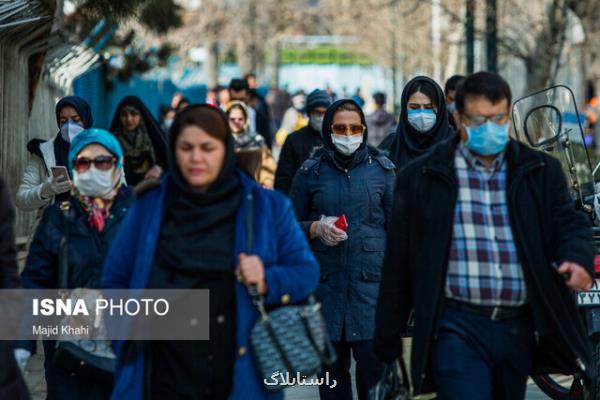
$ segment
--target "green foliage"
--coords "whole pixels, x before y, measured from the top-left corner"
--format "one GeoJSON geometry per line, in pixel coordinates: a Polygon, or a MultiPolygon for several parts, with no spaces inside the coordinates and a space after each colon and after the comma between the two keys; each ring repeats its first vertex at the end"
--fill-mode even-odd
{"type": "Polygon", "coordinates": [[[89,19],[93,20],[101,18],[106,18],[112,21],[121,21],[132,18],[138,17],[141,23],[151,30],[159,34],[163,34],[174,28],[180,27],[183,22],[181,16],[182,8],[172,0],[81,0],[77,2],[79,12],[89,19]]]}
{"type": "Polygon", "coordinates": [[[182,9],[179,5],[175,4],[173,0],[151,0],[142,6],[139,17],[141,23],[158,34],[163,34],[167,32],[171,29],[180,27],[183,23],[181,15],[182,9]]]}
{"type": "Polygon", "coordinates": [[[147,1],[143,0],[81,0],[76,2],[78,6],[78,11],[87,17],[92,18],[98,18],[105,17],[109,19],[118,21],[135,16],[139,6],[147,1]]]}

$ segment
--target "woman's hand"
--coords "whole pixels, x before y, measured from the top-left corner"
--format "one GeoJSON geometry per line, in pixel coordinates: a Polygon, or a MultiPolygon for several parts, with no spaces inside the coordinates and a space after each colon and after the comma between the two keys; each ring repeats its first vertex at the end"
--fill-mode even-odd
{"type": "Polygon", "coordinates": [[[267,291],[264,272],[264,265],[258,256],[249,256],[244,253],[239,254],[238,264],[235,272],[239,281],[244,283],[247,287],[253,284],[257,284],[259,294],[264,295],[267,291]]]}
{"type": "Polygon", "coordinates": [[[335,246],[340,242],[348,239],[348,236],[346,232],[336,227],[335,223],[339,217],[327,217],[323,215],[319,221],[312,222],[310,229],[310,239],[319,238],[323,244],[330,247],[335,246]]]}
{"type": "Polygon", "coordinates": [[[154,178],[155,179],[160,179],[161,176],[163,172],[162,168],[158,165],[154,165],[150,170],[148,170],[144,177],[144,179],[154,178]]]}

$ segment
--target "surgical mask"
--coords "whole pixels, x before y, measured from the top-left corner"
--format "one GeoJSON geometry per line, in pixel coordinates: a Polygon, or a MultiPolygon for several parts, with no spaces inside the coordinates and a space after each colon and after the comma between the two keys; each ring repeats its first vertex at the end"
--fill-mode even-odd
{"type": "Polygon", "coordinates": [[[78,134],[84,130],[82,126],[75,122],[71,120],[67,120],[61,127],[60,131],[63,139],[64,140],[70,143],[78,134]]]}
{"type": "Polygon", "coordinates": [[[350,156],[356,152],[361,145],[363,141],[363,135],[349,136],[332,134],[331,136],[333,144],[339,152],[346,156],[350,156]]]}
{"type": "Polygon", "coordinates": [[[120,177],[113,178],[114,167],[106,171],[102,171],[95,168],[95,166],[91,166],[88,170],[80,173],[73,171],[73,181],[74,185],[80,194],[84,196],[106,198],[114,188],[116,183],[120,177]]]}
{"type": "Polygon", "coordinates": [[[454,112],[456,109],[456,104],[454,101],[448,104],[447,105],[447,109],[449,113],[454,113],[454,112]]]}
{"type": "Polygon", "coordinates": [[[408,110],[408,122],[417,130],[422,133],[425,133],[431,130],[431,128],[435,125],[437,117],[434,111],[430,109],[419,109],[415,110],[408,110]]]}
{"type": "Polygon", "coordinates": [[[163,124],[166,130],[169,130],[173,122],[173,119],[164,119],[163,122],[163,124]]]}
{"type": "Polygon", "coordinates": [[[310,126],[316,131],[320,133],[322,132],[322,127],[324,116],[314,117],[316,116],[310,116],[309,123],[310,121],[310,126]]]}
{"type": "Polygon", "coordinates": [[[468,137],[466,144],[469,149],[478,154],[486,156],[501,153],[505,149],[509,139],[508,132],[509,124],[499,124],[489,121],[476,127],[466,126],[465,127],[468,137]]]}

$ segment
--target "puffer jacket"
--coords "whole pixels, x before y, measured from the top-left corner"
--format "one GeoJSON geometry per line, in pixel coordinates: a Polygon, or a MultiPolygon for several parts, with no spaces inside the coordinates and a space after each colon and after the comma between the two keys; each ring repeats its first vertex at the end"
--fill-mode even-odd
{"type": "MultiPolygon", "coordinates": [[[[352,164],[346,169],[340,166],[336,160],[331,140],[331,124],[334,112],[340,104],[352,100],[342,100],[333,104],[325,115],[323,126],[324,148],[317,150],[313,157],[304,162],[293,181],[290,195],[297,218],[307,237],[310,237],[310,225],[322,216],[339,216],[344,213],[349,225],[347,231],[348,239],[332,247],[326,246],[317,237],[309,243],[321,267],[320,283],[316,293],[318,299],[322,304],[323,313],[332,341],[357,341],[374,339],[375,311],[381,277],[381,270],[386,243],[386,229],[392,206],[393,188],[395,179],[394,164],[376,149],[365,146],[358,150],[352,164]]],[[[365,131],[364,144],[368,136],[365,131]]]]}
{"type": "Polygon", "coordinates": [[[19,187],[16,194],[16,206],[23,211],[35,211],[48,205],[52,202],[53,198],[43,199],[41,193],[43,184],[51,174],[51,167],[57,166],[54,151],[54,142],[56,137],[44,142],[30,142],[28,149],[30,152],[30,159],[24,170],[23,176],[19,187]]]}

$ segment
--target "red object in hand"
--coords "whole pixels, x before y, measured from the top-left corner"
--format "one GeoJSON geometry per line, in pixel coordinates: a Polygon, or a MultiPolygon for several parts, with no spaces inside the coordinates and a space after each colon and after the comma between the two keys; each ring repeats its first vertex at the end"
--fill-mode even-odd
{"type": "Polygon", "coordinates": [[[342,214],[334,224],[337,228],[341,230],[346,231],[348,227],[348,224],[346,218],[344,214],[342,214]]]}
{"type": "Polygon", "coordinates": [[[597,254],[594,259],[594,271],[597,273],[595,274],[600,274],[600,255],[598,254],[597,254]]]}

